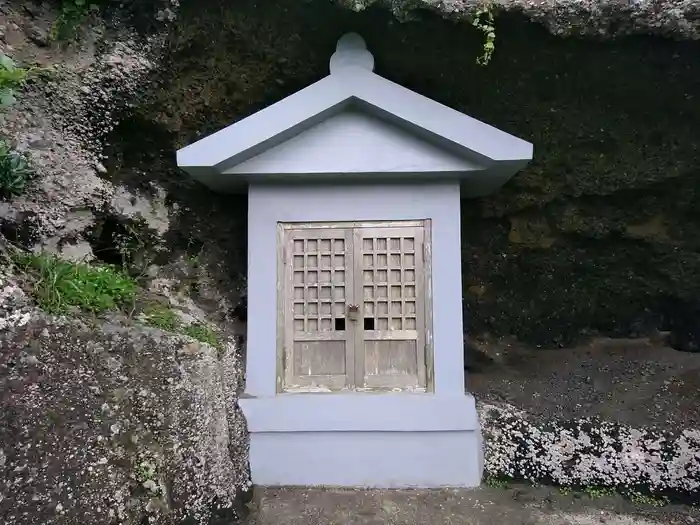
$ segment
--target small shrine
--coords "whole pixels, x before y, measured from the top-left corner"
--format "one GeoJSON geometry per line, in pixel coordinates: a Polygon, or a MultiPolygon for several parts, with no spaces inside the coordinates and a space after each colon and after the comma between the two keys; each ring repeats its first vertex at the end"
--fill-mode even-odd
{"type": "Polygon", "coordinates": [[[247,192],[249,201],[246,390],[240,401],[250,434],[250,465],[254,484],[271,486],[292,485],[354,487],[466,487],[480,484],[483,465],[481,436],[474,398],[465,391],[463,344],[460,220],[460,198],[482,196],[496,191],[532,159],[533,145],[402,87],[374,73],[374,60],[359,34],[345,34],[330,60],[330,74],[308,87],[177,152],[178,165],[197,180],[218,192],[247,192]]]}

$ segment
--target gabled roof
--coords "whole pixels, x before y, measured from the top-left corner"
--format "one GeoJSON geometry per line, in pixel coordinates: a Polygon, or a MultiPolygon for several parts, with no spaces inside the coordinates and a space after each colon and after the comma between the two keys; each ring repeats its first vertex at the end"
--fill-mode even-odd
{"type": "Polygon", "coordinates": [[[373,180],[401,176],[402,180],[426,178],[461,178],[469,194],[481,194],[493,191],[531,160],[533,149],[531,144],[416,93],[373,73],[373,59],[358,34],[347,34],[340,39],[330,63],[331,74],[304,89],[177,152],[178,165],[196,179],[215,189],[227,191],[253,180],[300,180],[340,177],[345,178],[371,176],[373,180]],[[339,130],[348,130],[345,139],[335,140],[333,152],[324,153],[324,137],[339,130]],[[387,162],[387,149],[394,147],[393,159],[405,150],[406,162],[387,162]],[[358,141],[352,142],[352,126],[357,127],[355,138],[365,138],[364,155],[358,155],[358,141]],[[360,130],[376,125],[376,138],[369,142],[360,130]],[[425,161],[418,159],[420,151],[424,151],[425,161]],[[344,154],[348,161],[341,161],[344,154]]]}

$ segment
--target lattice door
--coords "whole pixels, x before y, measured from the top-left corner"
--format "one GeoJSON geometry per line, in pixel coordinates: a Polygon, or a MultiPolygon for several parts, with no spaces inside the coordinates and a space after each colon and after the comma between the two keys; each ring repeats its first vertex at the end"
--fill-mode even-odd
{"type": "Polygon", "coordinates": [[[352,251],[352,229],[320,228],[315,229],[286,230],[284,237],[285,281],[285,325],[284,350],[285,390],[314,387],[334,390],[352,386],[354,365],[354,332],[346,317],[346,305],[351,302],[353,290],[352,251]]]}
{"type": "Polygon", "coordinates": [[[356,385],[368,388],[426,388],[425,333],[425,305],[423,263],[424,227],[378,228],[357,228],[354,235],[355,255],[355,295],[361,299],[362,315],[360,322],[355,360],[356,385]]]}

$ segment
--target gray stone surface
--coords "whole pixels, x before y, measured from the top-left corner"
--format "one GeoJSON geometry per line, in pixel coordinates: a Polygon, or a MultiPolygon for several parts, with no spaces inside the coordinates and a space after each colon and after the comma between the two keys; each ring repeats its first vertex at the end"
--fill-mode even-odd
{"type": "Polygon", "coordinates": [[[12,50],[4,49],[18,65],[36,65],[44,69],[42,74],[35,73],[17,96],[17,103],[3,111],[0,121],[0,135],[8,138],[14,148],[28,155],[37,176],[26,193],[8,202],[0,202],[0,230],[4,233],[16,232],[11,240],[25,246],[59,253],[66,258],[91,259],[93,254],[89,241],[102,216],[110,216],[124,222],[144,224],[139,230],[161,236],[167,233],[171,225],[173,210],[166,207],[164,189],[149,183],[144,186],[150,191],[135,192],[107,178],[103,154],[107,139],[125,108],[135,103],[143,92],[147,75],[157,66],[159,55],[153,42],[137,42],[131,31],[125,30],[113,40],[98,42],[96,38],[84,38],[78,46],[48,46],[47,35],[57,14],[49,9],[38,19],[29,21],[16,2],[6,18],[18,27],[26,26],[25,32],[10,25],[6,39],[12,50]],[[104,52],[97,51],[101,45],[106,46],[104,52]]]}
{"type": "Polygon", "coordinates": [[[698,512],[680,508],[665,508],[637,507],[619,497],[593,499],[579,494],[563,495],[556,490],[523,486],[500,489],[418,491],[353,491],[297,489],[257,489],[252,512],[247,525],[377,525],[381,524],[402,525],[426,524],[479,525],[675,525],[697,523],[698,512]]]}
{"type": "Polygon", "coordinates": [[[0,522],[6,525],[96,523],[179,523],[186,517],[197,523],[209,523],[213,515],[233,521],[239,494],[248,487],[247,440],[243,419],[235,401],[241,372],[232,343],[220,357],[215,349],[182,336],[144,327],[91,320],[50,318],[34,310],[13,281],[0,274],[0,496],[0,522]]]}
{"type": "Polygon", "coordinates": [[[399,19],[410,19],[418,9],[426,9],[436,11],[450,18],[472,18],[477,10],[489,6],[494,11],[507,11],[520,12],[532,20],[543,24],[552,33],[565,36],[580,35],[596,38],[611,37],[632,34],[657,34],[683,39],[696,39],[700,37],[700,2],[696,0],[634,0],[627,2],[611,0],[497,0],[493,1],[473,0],[335,0],[340,4],[357,11],[361,11],[374,4],[388,7],[399,19]]]}

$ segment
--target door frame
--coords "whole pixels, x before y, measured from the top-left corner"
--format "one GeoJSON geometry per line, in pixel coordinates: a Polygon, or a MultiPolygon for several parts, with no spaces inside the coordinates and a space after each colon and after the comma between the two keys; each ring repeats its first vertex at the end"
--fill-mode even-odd
{"type": "MultiPolygon", "coordinates": [[[[285,349],[287,334],[287,316],[285,296],[286,284],[285,263],[287,256],[285,245],[285,235],[288,230],[327,229],[388,228],[412,228],[423,227],[423,273],[421,277],[425,296],[423,303],[424,324],[425,388],[426,393],[434,393],[434,349],[432,304],[433,300],[432,256],[432,219],[422,219],[420,220],[378,221],[323,221],[311,222],[277,221],[277,317],[276,330],[277,334],[276,363],[276,394],[294,394],[285,390],[286,368],[287,353],[285,349]]],[[[392,390],[388,388],[359,388],[355,385],[349,392],[375,392],[392,390]]],[[[353,347],[353,353],[357,350],[353,347]]]]}

